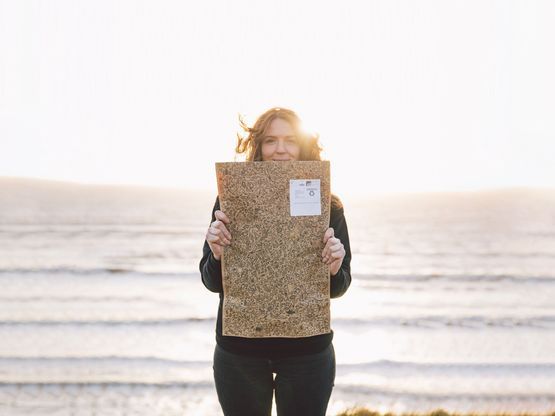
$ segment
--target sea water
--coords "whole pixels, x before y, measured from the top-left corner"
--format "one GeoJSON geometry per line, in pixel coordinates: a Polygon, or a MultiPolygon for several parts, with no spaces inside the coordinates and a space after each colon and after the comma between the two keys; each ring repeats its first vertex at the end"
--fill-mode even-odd
{"type": "MultiPolygon", "coordinates": [[[[201,282],[198,265],[215,195],[173,190],[81,186],[27,181],[0,181],[0,415],[221,415],[211,374],[218,295],[207,290],[201,282]]],[[[465,193],[386,195],[343,200],[352,248],[352,285],[343,297],[332,300],[332,324],[337,363],[337,374],[328,414],[333,415],[357,404],[381,411],[425,411],[438,408],[461,412],[544,412],[555,410],[555,191],[516,189],[465,193]]]]}

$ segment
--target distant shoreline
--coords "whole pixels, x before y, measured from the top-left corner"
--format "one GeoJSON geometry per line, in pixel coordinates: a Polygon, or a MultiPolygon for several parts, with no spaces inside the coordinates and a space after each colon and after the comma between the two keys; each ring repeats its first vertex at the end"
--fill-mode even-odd
{"type": "MultiPolygon", "coordinates": [[[[131,192],[187,193],[211,198],[217,194],[215,183],[212,189],[191,188],[163,185],[131,184],[119,183],[93,183],[43,178],[8,176],[0,176],[0,189],[11,191],[22,187],[35,190],[48,191],[66,191],[75,189],[114,192],[124,190],[131,192]]],[[[366,194],[338,195],[344,200],[356,202],[379,199],[415,198],[458,197],[490,197],[525,198],[531,196],[540,195],[555,199],[555,187],[525,186],[500,187],[462,190],[449,190],[395,191],[370,191],[366,194]]]]}

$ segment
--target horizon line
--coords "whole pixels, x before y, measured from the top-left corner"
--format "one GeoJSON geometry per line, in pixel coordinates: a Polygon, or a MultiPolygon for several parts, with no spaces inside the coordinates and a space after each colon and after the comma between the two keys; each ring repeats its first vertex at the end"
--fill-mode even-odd
{"type": "MultiPolygon", "coordinates": [[[[105,187],[119,187],[136,188],[179,191],[202,192],[211,193],[211,190],[203,188],[155,184],[110,182],[92,182],[78,181],[66,179],[25,176],[0,176],[0,180],[18,180],[42,182],[56,184],[105,187]]],[[[485,187],[462,189],[434,189],[407,190],[377,191],[379,190],[369,191],[364,194],[353,194],[348,196],[355,197],[360,197],[378,195],[397,195],[420,194],[463,193],[489,192],[526,190],[555,191],[555,187],[531,185],[513,185],[509,186],[485,187]]]]}

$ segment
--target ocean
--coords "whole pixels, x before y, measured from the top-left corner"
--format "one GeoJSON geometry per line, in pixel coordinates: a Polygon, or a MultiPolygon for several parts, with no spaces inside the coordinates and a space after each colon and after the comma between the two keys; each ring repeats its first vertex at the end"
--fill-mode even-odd
{"type": "MultiPolygon", "coordinates": [[[[216,194],[166,189],[85,185],[25,179],[1,178],[0,189],[0,415],[220,415],[211,369],[218,296],[204,288],[197,267],[216,194]]],[[[332,300],[332,324],[338,371],[328,411],[329,416],[356,405],[384,412],[426,411],[438,408],[460,412],[555,412],[555,190],[516,188],[473,192],[382,195],[343,199],[352,248],[352,285],[343,297],[332,300]]]]}

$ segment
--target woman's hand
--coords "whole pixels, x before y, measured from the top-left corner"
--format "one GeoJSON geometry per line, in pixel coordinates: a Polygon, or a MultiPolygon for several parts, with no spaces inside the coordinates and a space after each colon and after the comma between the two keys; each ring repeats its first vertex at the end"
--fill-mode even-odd
{"type": "Polygon", "coordinates": [[[346,253],[343,245],[339,239],[334,236],[334,229],[330,227],[326,231],[324,235],[323,241],[325,245],[322,254],[323,262],[330,266],[330,272],[332,276],[335,276],[338,272],[341,266],[344,257],[346,253]]]}
{"type": "Polygon", "coordinates": [[[212,222],[206,234],[206,240],[212,252],[215,259],[219,261],[223,252],[223,248],[231,244],[231,235],[225,226],[231,222],[226,215],[220,210],[216,210],[215,213],[216,221],[212,222]]]}

